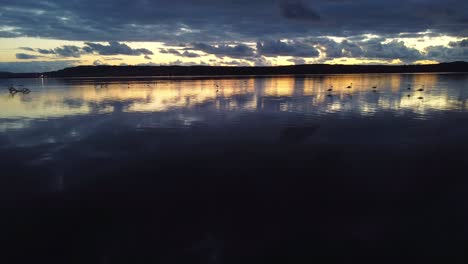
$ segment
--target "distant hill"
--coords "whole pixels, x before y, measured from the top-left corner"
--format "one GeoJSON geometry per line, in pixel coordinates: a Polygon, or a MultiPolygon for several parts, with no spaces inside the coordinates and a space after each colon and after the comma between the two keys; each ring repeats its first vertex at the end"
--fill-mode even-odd
{"type": "MultiPolygon", "coordinates": [[[[194,76],[237,75],[290,75],[295,74],[299,75],[312,74],[341,74],[364,73],[412,73],[435,72],[468,72],[468,62],[453,62],[451,63],[445,63],[426,65],[340,65],[317,64],[267,67],[236,67],[214,66],[82,66],[74,67],[52,72],[42,73],[48,77],[125,77],[148,76],[194,76]]],[[[6,78],[39,77],[39,73],[20,74],[4,73],[0,73],[0,78],[6,78]]]]}
{"type": "Polygon", "coordinates": [[[18,73],[4,72],[0,72],[0,78],[36,78],[40,76],[40,73],[18,73]]]}

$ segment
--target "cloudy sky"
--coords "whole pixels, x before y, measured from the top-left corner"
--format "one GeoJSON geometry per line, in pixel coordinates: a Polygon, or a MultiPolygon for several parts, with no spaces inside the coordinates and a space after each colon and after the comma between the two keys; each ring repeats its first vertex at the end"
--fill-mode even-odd
{"type": "Polygon", "coordinates": [[[407,0],[403,1],[387,0],[131,0],[0,0],[0,71],[26,72],[54,70],[76,65],[245,65],[285,65],[311,63],[371,64],[400,64],[442,62],[468,60],[468,0],[407,0]]]}

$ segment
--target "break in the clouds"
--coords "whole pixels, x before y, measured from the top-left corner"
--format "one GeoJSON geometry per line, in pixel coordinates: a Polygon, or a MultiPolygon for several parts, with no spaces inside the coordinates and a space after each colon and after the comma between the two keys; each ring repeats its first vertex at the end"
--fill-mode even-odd
{"type": "MultiPolygon", "coordinates": [[[[422,50],[407,46],[402,40],[388,39],[381,37],[356,37],[337,41],[327,37],[312,37],[295,40],[267,40],[259,41],[255,44],[234,43],[228,44],[216,44],[197,42],[182,45],[177,48],[160,48],[159,53],[172,55],[179,58],[192,59],[212,55],[218,58],[222,65],[226,59],[231,59],[243,60],[242,64],[249,62],[253,65],[272,65],[271,59],[279,57],[290,57],[287,61],[292,63],[301,64],[308,58],[315,62],[344,58],[353,58],[369,60],[391,61],[395,60],[405,63],[412,63],[416,61],[426,60],[443,61],[464,60],[468,59],[468,39],[452,42],[445,46],[430,46],[422,50]]],[[[32,51],[41,55],[25,53],[16,53],[17,59],[35,59],[47,56],[63,58],[79,58],[83,55],[91,55],[112,56],[116,55],[135,56],[143,55],[143,59],[150,60],[154,54],[151,50],[144,48],[135,49],[123,43],[113,42],[105,44],[86,42],[83,47],[67,45],[51,49],[36,49],[29,47],[21,47],[20,50],[32,51]]],[[[191,65],[193,62],[185,61],[191,65]]]]}

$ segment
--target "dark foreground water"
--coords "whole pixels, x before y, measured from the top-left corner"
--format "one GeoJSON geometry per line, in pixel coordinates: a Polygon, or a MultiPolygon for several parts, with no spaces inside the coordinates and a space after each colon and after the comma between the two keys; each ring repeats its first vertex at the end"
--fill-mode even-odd
{"type": "Polygon", "coordinates": [[[326,262],[353,263],[364,258],[374,259],[378,263],[396,263],[400,258],[413,261],[440,258],[450,263],[463,262],[468,246],[468,75],[452,74],[394,75],[349,75],[294,77],[199,79],[58,79],[0,80],[1,88],[11,84],[30,88],[32,93],[10,95],[7,89],[0,90],[0,263],[301,263],[326,262]],[[332,84],[333,92],[326,92],[332,84]]]}

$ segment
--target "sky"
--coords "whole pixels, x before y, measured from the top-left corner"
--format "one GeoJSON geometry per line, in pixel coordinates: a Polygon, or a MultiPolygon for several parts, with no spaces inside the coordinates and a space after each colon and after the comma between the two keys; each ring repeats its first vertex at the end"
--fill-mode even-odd
{"type": "Polygon", "coordinates": [[[0,0],[0,71],[23,72],[38,72],[55,70],[80,65],[199,65],[252,66],[287,65],[311,63],[349,64],[419,64],[468,60],[468,0],[407,0],[403,1],[387,0],[131,0],[0,0]]]}

